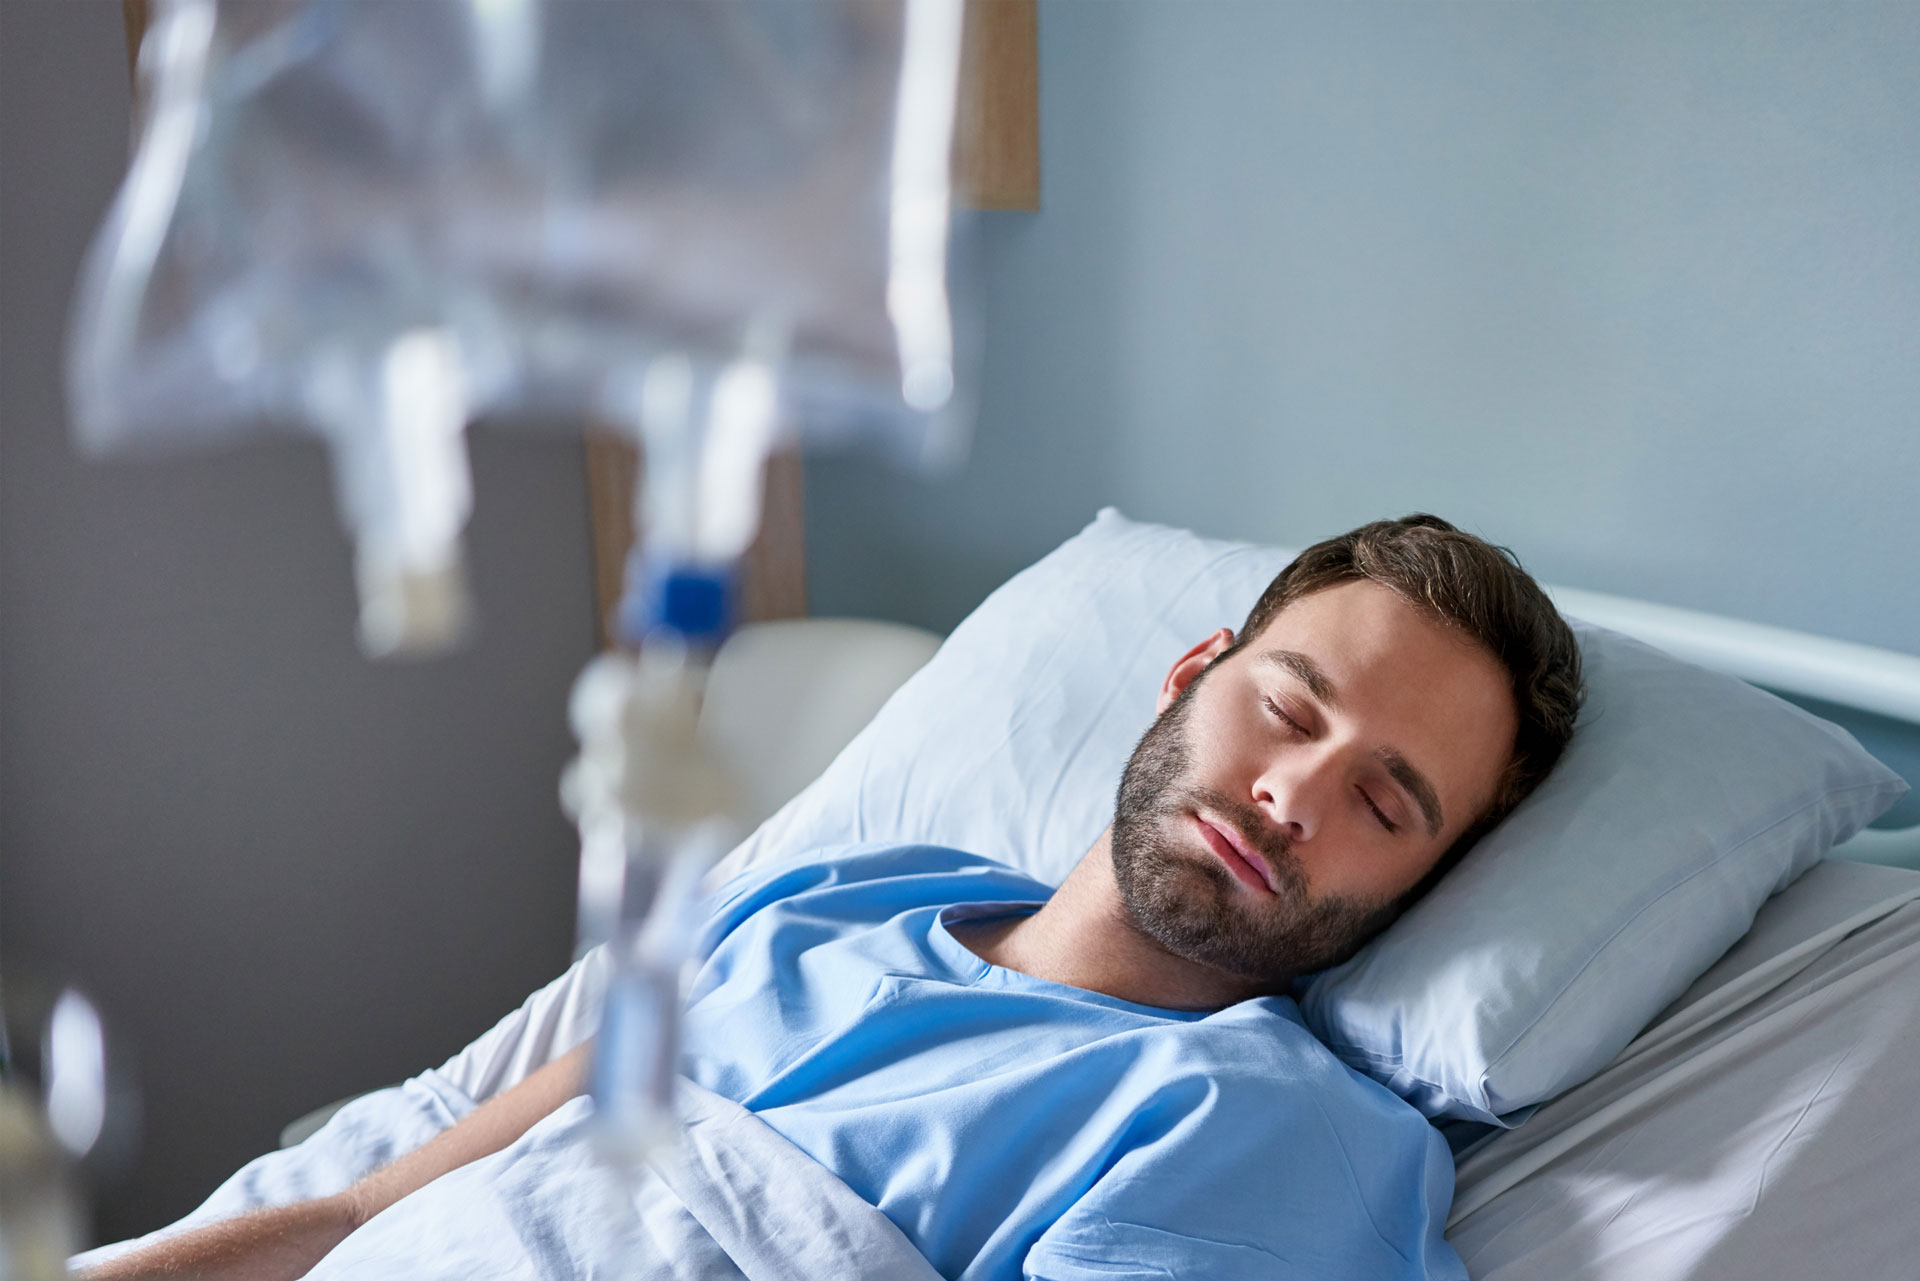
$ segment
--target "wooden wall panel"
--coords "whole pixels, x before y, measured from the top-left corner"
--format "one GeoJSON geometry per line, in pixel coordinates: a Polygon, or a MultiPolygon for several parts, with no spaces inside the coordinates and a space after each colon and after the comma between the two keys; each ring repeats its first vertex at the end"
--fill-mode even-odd
{"type": "Polygon", "coordinates": [[[609,434],[590,431],[586,439],[585,464],[597,631],[603,648],[612,648],[611,614],[620,600],[625,562],[634,537],[634,496],[637,479],[637,450],[629,441],[609,434]]]}
{"type": "Polygon", "coordinates": [[[148,24],[149,12],[148,0],[122,0],[130,75],[137,69],[138,49],[148,24]]]}
{"type": "Polygon", "coordinates": [[[956,126],[955,177],[960,199],[975,209],[1037,211],[1040,206],[1040,175],[1036,0],[968,0],[956,126]]]}

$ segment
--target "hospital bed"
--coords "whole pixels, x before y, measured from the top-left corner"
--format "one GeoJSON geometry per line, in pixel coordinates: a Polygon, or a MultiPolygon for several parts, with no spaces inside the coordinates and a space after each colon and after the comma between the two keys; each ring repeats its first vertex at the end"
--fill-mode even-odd
{"type": "MultiPolygon", "coordinates": [[[[1517,1127],[1460,1135],[1449,1237],[1475,1278],[1638,1280],[1673,1278],[1907,1277],[1920,1265],[1920,1217],[1913,1214],[1911,1174],[1920,1166],[1920,1122],[1910,1105],[1920,1083],[1920,829],[1863,832],[1768,900],[1745,935],[1597,1073],[1546,1102],[1517,1127]]],[[[912,735],[916,682],[987,680],[996,654],[967,623],[916,677],[936,638],[892,625],[816,620],[746,628],[715,664],[707,731],[774,779],[824,774],[774,815],[721,866],[720,876],[791,854],[826,794],[864,776],[912,735]],[[741,707],[793,727],[768,736],[741,707]]],[[[694,1097],[692,1158],[641,1199],[641,1221],[656,1248],[681,1250],[681,1276],[867,1275],[924,1276],[879,1215],[848,1204],[745,1116],[724,1116],[726,1101],[694,1097]],[[735,1170],[749,1187],[699,1181],[687,1170],[735,1170]],[[784,1259],[766,1248],[777,1237],[793,1250],[784,1259]]],[[[441,1068],[343,1107],[300,1144],[247,1166],[190,1221],[327,1188],[415,1143],[593,1033],[606,968],[591,954],[441,1068]]],[[[1562,610],[1783,692],[1920,725],[1920,659],[1642,602],[1560,590],[1562,610]]],[[[314,1275],[350,1275],[354,1266],[458,1268],[456,1244],[371,1234],[314,1275]]],[[[886,823],[931,826],[920,837],[942,837],[941,818],[888,799],[854,802],[852,840],[914,835],[886,823]]],[[[1065,774],[1032,773],[1035,813],[1073,811],[1079,799],[1055,794],[1065,774]]],[[[555,1179],[593,1177],[554,1156],[555,1179]]],[[[1078,832],[1052,849],[1077,852],[1078,832]]],[[[556,1114],[557,1135],[579,1120],[556,1114]]]]}

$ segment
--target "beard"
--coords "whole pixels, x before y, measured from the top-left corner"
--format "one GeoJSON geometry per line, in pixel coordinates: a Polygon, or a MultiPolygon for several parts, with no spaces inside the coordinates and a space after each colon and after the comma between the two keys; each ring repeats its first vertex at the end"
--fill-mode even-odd
{"type": "Polygon", "coordinates": [[[1187,731],[1193,696],[1206,675],[1203,670],[1145,732],[1122,774],[1112,832],[1112,865],[1123,904],[1135,928],[1174,955],[1278,990],[1297,976],[1324,969],[1348,959],[1399,914],[1403,900],[1362,900],[1339,896],[1309,900],[1304,872],[1288,841],[1255,807],[1189,781],[1191,761],[1187,731]],[[1227,868],[1192,835],[1192,816],[1202,809],[1232,824],[1276,871],[1277,896],[1256,901],[1227,868]]]}

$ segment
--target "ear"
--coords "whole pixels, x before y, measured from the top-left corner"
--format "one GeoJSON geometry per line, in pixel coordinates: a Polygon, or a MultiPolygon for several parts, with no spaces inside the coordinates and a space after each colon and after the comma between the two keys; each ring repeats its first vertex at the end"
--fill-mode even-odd
{"type": "Polygon", "coordinates": [[[1156,712],[1164,712],[1190,683],[1220,655],[1234,643],[1235,635],[1231,629],[1222,628],[1185,653],[1167,673],[1158,695],[1156,712]]]}

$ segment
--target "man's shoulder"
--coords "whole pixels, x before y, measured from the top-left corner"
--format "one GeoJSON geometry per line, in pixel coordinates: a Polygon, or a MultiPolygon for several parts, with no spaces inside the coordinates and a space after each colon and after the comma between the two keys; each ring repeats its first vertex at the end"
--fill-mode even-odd
{"type": "Polygon", "coordinates": [[[1281,1126],[1292,1124],[1291,1112],[1317,1116],[1334,1106],[1357,1121],[1363,1117],[1423,1134],[1428,1127],[1425,1118],[1379,1083],[1352,1069],[1312,1033],[1291,997],[1271,996],[1244,1001],[1190,1022],[1165,1025],[1156,1034],[1179,1042],[1179,1052],[1162,1060],[1172,1077],[1207,1084],[1207,1106],[1231,1112],[1244,1109],[1281,1126]]]}
{"type": "Polygon", "coordinates": [[[1337,1077],[1337,1062],[1306,1026],[1296,1003],[1290,997],[1272,996],[1244,1001],[1188,1021],[1169,1021],[1155,1030],[1181,1044],[1179,1055],[1168,1063],[1169,1068],[1207,1080],[1215,1087],[1235,1095],[1244,1090],[1259,1095],[1270,1095],[1277,1075],[1302,1083],[1337,1077]]]}
{"type": "Polygon", "coordinates": [[[1192,1022],[1155,1030],[1163,1040],[1127,1080],[1127,1140],[1104,1176],[1046,1231],[1025,1262],[1036,1275],[1079,1277],[1127,1272],[1163,1259],[1167,1275],[1254,1276],[1289,1274],[1300,1268],[1314,1276],[1464,1275],[1430,1223],[1444,1215],[1453,1173],[1445,1144],[1421,1114],[1381,1086],[1351,1071],[1306,1030],[1291,999],[1259,997],[1192,1022]]]}
{"type": "Polygon", "coordinates": [[[748,869],[724,884],[708,901],[708,918],[721,933],[748,917],[775,905],[810,914],[883,919],[914,908],[976,902],[1039,902],[1051,895],[1051,888],[1004,863],[959,849],[929,844],[869,843],[829,847],[748,869]]]}

